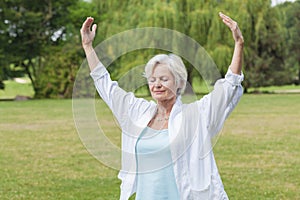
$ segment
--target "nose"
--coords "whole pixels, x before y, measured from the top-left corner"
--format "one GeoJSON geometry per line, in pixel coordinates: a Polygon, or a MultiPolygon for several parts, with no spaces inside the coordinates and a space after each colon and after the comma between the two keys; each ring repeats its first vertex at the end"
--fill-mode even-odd
{"type": "Polygon", "coordinates": [[[155,81],[153,85],[155,86],[153,87],[161,87],[162,86],[161,79],[160,81],[159,79],[155,81]]]}

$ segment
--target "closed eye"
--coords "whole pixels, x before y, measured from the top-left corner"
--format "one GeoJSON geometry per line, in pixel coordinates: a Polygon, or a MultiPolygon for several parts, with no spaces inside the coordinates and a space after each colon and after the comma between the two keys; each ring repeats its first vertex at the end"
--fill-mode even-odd
{"type": "Polygon", "coordinates": [[[151,83],[155,82],[156,79],[155,78],[152,78],[148,79],[148,82],[152,82],[151,83]]]}

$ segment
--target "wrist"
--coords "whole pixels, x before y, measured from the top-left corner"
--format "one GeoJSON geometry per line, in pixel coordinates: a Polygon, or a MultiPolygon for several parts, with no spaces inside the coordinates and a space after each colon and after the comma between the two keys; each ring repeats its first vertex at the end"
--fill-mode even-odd
{"type": "Polygon", "coordinates": [[[244,46],[244,39],[243,38],[239,38],[239,39],[235,41],[235,45],[242,47],[244,46]]]}
{"type": "Polygon", "coordinates": [[[92,45],[83,45],[83,49],[84,49],[86,55],[88,55],[95,50],[93,48],[92,45]]]}

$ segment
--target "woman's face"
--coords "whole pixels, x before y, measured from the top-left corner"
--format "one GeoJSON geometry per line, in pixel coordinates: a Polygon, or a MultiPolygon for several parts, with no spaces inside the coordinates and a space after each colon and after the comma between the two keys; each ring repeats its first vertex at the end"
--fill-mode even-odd
{"type": "Polygon", "coordinates": [[[157,100],[158,101],[163,101],[170,100],[176,98],[176,93],[177,87],[176,89],[175,79],[171,72],[169,70],[167,66],[162,64],[158,64],[154,69],[152,74],[148,79],[149,88],[153,99],[157,100]]]}

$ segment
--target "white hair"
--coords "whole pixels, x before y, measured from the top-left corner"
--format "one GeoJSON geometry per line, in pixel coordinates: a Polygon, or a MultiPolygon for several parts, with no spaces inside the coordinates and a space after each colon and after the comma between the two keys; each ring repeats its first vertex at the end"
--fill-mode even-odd
{"type": "Polygon", "coordinates": [[[177,90],[177,95],[179,95],[183,93],[185,89],[186,85],[187,77],[187,71],[183,62],[181,58],[178,56],[174,54],[158,54],[150,59],[146,65],[145,67],[145,71],[144,75],[147,79],[150,78],[152,74],[155,67],[159,64],[163,64],[167,66],[171,73],[174,77],[177,90]]]}

